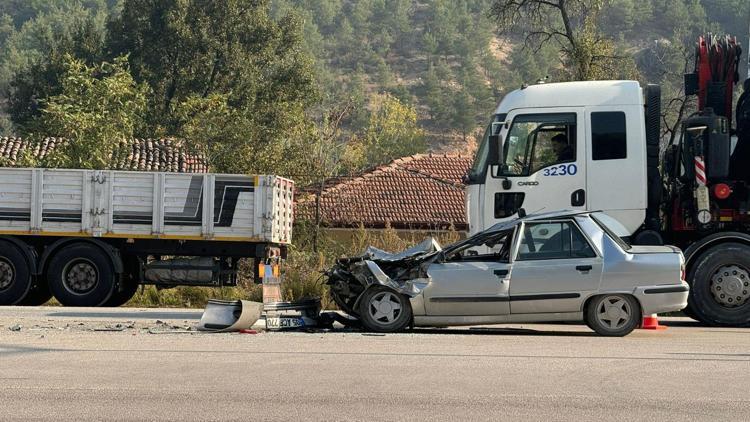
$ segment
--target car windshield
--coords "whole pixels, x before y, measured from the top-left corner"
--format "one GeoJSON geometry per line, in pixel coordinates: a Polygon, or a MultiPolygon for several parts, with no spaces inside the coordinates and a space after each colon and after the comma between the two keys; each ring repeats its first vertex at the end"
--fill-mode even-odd
{"type": "Polygon", "coordinates": [[[591,214],[592,219],[624,250],[628,250],[632,247],[622,238],[629,235],[627,230],[620,222],[608,215],[602,212],[596,212],[591,214]]]}

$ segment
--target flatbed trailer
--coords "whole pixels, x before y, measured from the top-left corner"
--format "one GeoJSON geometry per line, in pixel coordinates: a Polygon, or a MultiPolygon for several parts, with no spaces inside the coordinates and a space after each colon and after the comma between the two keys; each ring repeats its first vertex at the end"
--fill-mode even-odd
{"type": "Polygon", "coordinates": [[[127,301],[142,283],[170,287],[182,285],[217,286],[232,286],[237,284],[238,261],[243,258],[255,259],[255,265],[271,265],[274,273],[291,240],[293,215],[293,181],[270,175],[247,175],[24,168],[0,168],[0,305],[43,303],[53,295],[65,306],[117,306],[127,301]]]}

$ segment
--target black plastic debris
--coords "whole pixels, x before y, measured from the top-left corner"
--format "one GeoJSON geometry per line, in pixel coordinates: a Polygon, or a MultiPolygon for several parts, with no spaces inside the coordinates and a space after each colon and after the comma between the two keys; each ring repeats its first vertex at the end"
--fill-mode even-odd
{"type": "Polygon", "coordinates": [[[264,310],[266,317],[266,330],[271,331],[294,330],[301,330],[317,328],[319,325],[319,318],[321,307],[321,301],[319,297],[290,302],[271,302],[264,304],[264,310]]]}

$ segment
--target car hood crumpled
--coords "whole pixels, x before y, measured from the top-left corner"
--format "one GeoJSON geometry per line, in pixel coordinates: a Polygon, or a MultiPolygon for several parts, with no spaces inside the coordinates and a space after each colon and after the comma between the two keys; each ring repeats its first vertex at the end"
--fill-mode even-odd
{"type": "Polygon", "coordinates": [[[435,239],[430,237],[422,242],[399,253],[392,253],[370,246],[365,251],[361,256],[338,259],[335,265],[327,272],[328,280],[332,295],[338,306],[348,313],[356,315],[356,308],[357,300],[363,291],[373,284],[380,284],[410,297],[418,295],[430,282],[426,269],[429,264],[442,250],[441,246],[435,239]]]}

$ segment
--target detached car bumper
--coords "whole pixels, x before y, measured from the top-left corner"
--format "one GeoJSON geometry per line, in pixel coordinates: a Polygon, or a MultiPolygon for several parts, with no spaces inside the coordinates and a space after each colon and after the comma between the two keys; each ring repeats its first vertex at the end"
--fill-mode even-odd
{"type": "Polygon", "coordinates": [[[689,285],[684,282],[679,284],[669,285],[643,286],[637,287],[634,292],[634,296],[638,299],[641,305],[643,314],[646,315],[657,313],[680,311],[686,307],[689,293],[689,285]]]}

